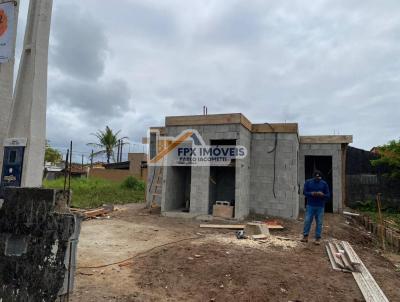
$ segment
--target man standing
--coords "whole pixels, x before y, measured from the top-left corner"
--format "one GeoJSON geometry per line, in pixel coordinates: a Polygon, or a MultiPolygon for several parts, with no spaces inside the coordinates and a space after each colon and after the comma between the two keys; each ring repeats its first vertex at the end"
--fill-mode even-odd
{"type": "Polygon", "coordinates": [[[319,171],[315,171],[313,175],[314,178],[310,179],[305,182],[304,187],[303,194],[306,196],[307,202],[304,225],[303,237],[302,242],[308,242],[308,237],[314,217],[316,222],[315,242],[316,246],[320,244],[323,222],[325,203],[330,197],[330,193],[328,184],[322,179],[322,175],[319,171]]]}

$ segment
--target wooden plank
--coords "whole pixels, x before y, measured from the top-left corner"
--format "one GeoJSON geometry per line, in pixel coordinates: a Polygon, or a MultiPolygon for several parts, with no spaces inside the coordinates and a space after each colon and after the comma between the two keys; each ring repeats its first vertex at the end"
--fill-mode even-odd
{"type": "Polygon", "coordinates": [[[242,114],[238,113],[234,113],[232,114],[224,114],[204,115],[182,116],[170,116],[165,118],[165,124],[168,128],[168,126],[180,126],[203,125],[210,125],[233,124],[241,124],[241,118],[242,114]]]}
{"type": "Polygon", "coordinates": [[[298,124],[296,123],[273,123],[271,124],[253,124],[252,127],[252,132],[255,133],[276,133],[274,132],[281,133],[298,133],[298,124]]]}
{"type": "Polygon", "coordinates": [[[238,229],[236,230],[244,229],[245,227],[245,225],[227,225],[209,224],[200,224],[200,228],[206,228],[223,229],[238,229]]]}
{"type": "MultiPolygon", "coordinates": [[[[245,227],[245,225],[241,224],[234,225],[230,225],[226,224],[227,225],[221,224],[200,224],[200,228],[205,228],[224,229],[238,229],[236,230],[244,229],[245,227]]],[[[280,225],[270,225],[266,224],[269,230],[272,229],[284,229],[284,227],[280,225]]]]}
{"type": "Polygon", "coordinates": [[[357,272],[352,272],[353,276],[360,290],[363,295],[366,302],[373,302],[375,301],[372,293],[366,281],[363,277],[361,273],[357,272]]]}
{"type": "Polygon", "coordinates": [[[159,135],[164,135],[166,132],[166,128],[161,126],[162,127],[150,127],[150,132],[158,132],[161,134],[159,135]]]}
{"type": "Polygon", "coordinates": [[[359,265],[361,262],[360,258],[358,256],[348,242],[344,241],[342,241],[341,244],[346,253],[349,260],[352,265],[359,265]]]}
{"type": "Polygon", "coordinates": [[[250,131],[252,131],[252,124],[242,113],[241,116],[241,123],[244,127],[250,131]]]}
{"type": "Polygon", "coordinates": [[[342,241],[341,243],[349,257],[350,261],[356,266],[359,272],[353,272],[353,275],[359,287],[363,294],[366,301],[379,302],[389,302],[389,301],[377,283],[364,264],[358,256],[352,247],[348,242],[342,241]]]}
{"type": "Polygon", "coordinates": [[[343,248],[340,244],[336,242],[335,245],[338,251],[340,252],[341,258],[344,264],[345,268],[351,271],[355,271],[355,270],[347,256],[343,248]]]}
{"type": "Polygon", "coordinates": [[[329,241],[328,245],[330,249],[333,256],[333,258],[336,263],[338,267],[344,269],[345,267],[345,265],[342,259],[337,255],[339,252],[336,247],[335,245],[330,242],[329,241]]]}
{"type": "Polygon", "coordinates": [[[343,271],[342,269],[338,267],[336,263],[332,254],[332,252],[329,247],[330,246],[326,245],[326,249],[328,256],[329,259],[331,263],[332,267],[335,271],[343,271]]]}
{"type": "Polygon", "coordinates": [[[353,136],[351,135],[327,135],[323,136],[300,136],[300,143],[303,144],[348,144],[353,142],[353,136]]]}
{"type": "Polygon", "coordinates": [[[385,302],[389,302],[389,301],[379,286],[362,261],[360,260],[361,261],[360,268],[360,272],[368,285],[372,294],[374,298],[374,301],[385,302]]]}
{"type": "Polygon", "coordinates": [[[83,214],[84,214],[86,218],[93,218],[99,216],[105,215],[111,212],[110,210],[105,208],[100,208],[102,209],[98,209],[84,212],[83,214]]]}
{"type": "Polygon", "coordinates": [[[247,224],[252,225],[258,225],[263,224],[267,226],[269,230],[270,229],[283,229],[285,228],[281,225],[274,223],[267,223],[259,222],[261,223],[257,222],[250,222],[247,224]]]}
{"type": "Polygon", "coordinates": [[[344,216],[345,215],[352,216],[359,216],[361,215],[357,213],[347,212],[348,211],[343,211],[344,216]]]}

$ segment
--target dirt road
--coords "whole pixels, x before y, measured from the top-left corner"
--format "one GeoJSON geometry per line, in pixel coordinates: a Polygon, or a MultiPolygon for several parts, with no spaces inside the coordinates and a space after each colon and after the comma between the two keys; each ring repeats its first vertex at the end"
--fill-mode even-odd
{"type": "MultiPolygon", "coordinates": [[[[282,221],[286,228],[282,231],[271,231],[277,235],[291,237],[292,241],[273,240],[268,243],[261,244],[250,241],[237,240],[232,231],[208,230],[200,229],[198,221],[168,218],[155,215],[147,215],[141,205],[130,205],[114,213],[110,219],[84,222],[79,245],[78,268],[76,278],[76,288],[71,300],[75,302],[82,301],[232,301],[345,301],[363,301],[363,297],[351,274],[336,272],[332,270],[323,245],[303,244],[298,241],[302,226],[302,221],[282,221]],[[99,266],[122,261],[122,263],[103,267],[99,266]]],[[[400,273],[396,272],[394,265],[384,258],[375,247],[370,237],[362,228],[347,222],[344,217],[337,215],[327,215],[325,221],[325,238],[335,238],[349,241],[353,246],[385,293],[391,301],[400,301],[400,273]]]]}

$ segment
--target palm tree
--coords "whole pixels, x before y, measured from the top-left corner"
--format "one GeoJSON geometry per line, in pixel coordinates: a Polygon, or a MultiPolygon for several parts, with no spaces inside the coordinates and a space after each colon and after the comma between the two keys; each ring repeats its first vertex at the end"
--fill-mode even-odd
{"type": "Polygon", "coordinates": [[[110,158],[115,156],[114,155],[114,148],[118,145],[118,141],[122,139],[126,139],[128,137],[124,137],[120,138],[118,136],[120,132],[120,130],[114,133],[112,129],[109,128],[109,126],[106,126],[105,131],[99,130],[95,133],[90,134],[98,138],[99,143],[89,143],[86,145],[91,146],[92,146],[103,149],[99,151],[94,153],[93,155],[106,154],[107,159],[107,163],[110,163],[110,158]]]}

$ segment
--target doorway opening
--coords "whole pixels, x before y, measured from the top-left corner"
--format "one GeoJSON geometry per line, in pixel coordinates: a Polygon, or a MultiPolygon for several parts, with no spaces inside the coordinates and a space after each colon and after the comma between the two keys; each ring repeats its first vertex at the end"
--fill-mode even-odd
{"type": "MultiPolygon", "coordinates": [[[[233,159],[228,166],[211,166],[210,169],[209,201],[209,206],[208,211],[211,216],[213,213],[213,207],[217,202],[229,202],[230,206],[235,206],[235,198],[236,176],[236,163],[233,159]]],[[[211,140],[210,144],[213,146],[236,146],[236,140],[211,140]]]]}
{"type": "MultiPolygon", "coordinates": [[[[331,195],[329,199],[325,204],[325,212],[333,213],[333,200],[332,185],[333,181],[332,174],[332,156],[305,156],[305,180],[313,178],[313,173],[317,170],[321,172],[324,180],[327,182],[331,195]]],[[[307,202],[305,198],[305,206],[307,202]]]]}
{"type": "Polygon", "coordinates": [[[171,196],[172,198],[169,199],[170,204],[166,207],[168,211],[175,211],[190,212],[190,204],[191,182],[191,174],[192,170],[190,166],[180,167],[171,167],[169,173],[171,173],[170,177],[174,180],[174,185],[171,196]]]}

